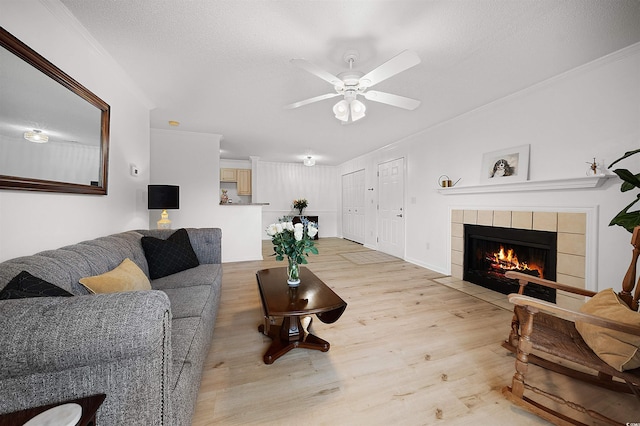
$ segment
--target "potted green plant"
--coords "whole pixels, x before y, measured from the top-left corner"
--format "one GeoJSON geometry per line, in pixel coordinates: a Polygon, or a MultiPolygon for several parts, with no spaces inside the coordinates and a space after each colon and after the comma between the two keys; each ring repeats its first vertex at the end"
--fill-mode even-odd
{"type": "MultiPolygon", "coordinates": [[[[609,226],[618,225],[623,227],[628,231],[632,233],[634,228],[640,224],[640,210],[630,211],[628,210],[640,200],[640,192],[635,194],[635,199],[616,215],[609,224],[609,226]]],[[[640,189],[640,174],[635,174],[626,169],[616,169],[612,171],[621,178],[623,181],[620,188],[621,192],[625,192],[636,189],[640,189]]],[[[610,168],[617,163],[640,152],[640,148],[635,150],[626,152],[624,155],[609,165],[610,168]]]]}

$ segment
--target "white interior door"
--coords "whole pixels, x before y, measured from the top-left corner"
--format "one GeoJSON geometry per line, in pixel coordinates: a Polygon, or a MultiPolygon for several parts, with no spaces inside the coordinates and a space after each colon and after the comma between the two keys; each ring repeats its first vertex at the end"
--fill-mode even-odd
{"type": "Polygon", "coordinates": [[[365,230],[365,216],[364,212],[365,198],[365,174],[363,169],[359,171],[347,174],[342,176],[342,234],[344,238],[364,244],[365,230]]]}
{"type": "Polygon", "coordinates": [[[405,236],[404,231],[404,159],[400,158],[395,160],[379,164],[378,167],[378,185],[379,189],[378,212],[378,250],[404,259],[405,236]]]}

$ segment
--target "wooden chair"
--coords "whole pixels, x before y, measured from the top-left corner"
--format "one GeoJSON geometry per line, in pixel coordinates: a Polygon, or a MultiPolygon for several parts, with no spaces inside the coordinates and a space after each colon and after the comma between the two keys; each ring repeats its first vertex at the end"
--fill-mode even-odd
{"type": "MultiPolygon", "coordinates": [[[[523,295],[524,288],[530,282],[587,297],[595,296],[594,292],[530,276],[522,273],[510,271],[505,276],[518,279],[520,286],[519,293],[509,295],[509,301],[515,305],[510,334],[508,340],[502,346],[516,354],[515,371],[511,386],[503,387],[503,395],[513,403],[557,425],[582,425],[585,424],[540,402],[552,400],[554,405],[565,406],[586,414],[600,423],[616,425],[624,425],[623,419],[617,421],[552,393],[531,385],[525,381],[529,363],[614,391],[635,394],[640,404],[640,368],[620,372],[603,361],[589,348],[576,329],[575,324],[576,320],[635,335],[640,335],[640,325],[630,325],[596,316],[559,307],[557,305],[523,295]],[[569,367],[565,361],[561,365],[558,359],[570,361],[592,370],[594,374],[586,373],[584,368],[578,369],[569,367]]],[[[632,237],[633,253],[631,264],[623,281],[623,290],[617,295],[634,310],[638,311],[638,301],[640,297],[640,284],[636,287],[635,296],[632,292],[635,283],[637,259],[640,254],[640,227],[636,227],[632,237]]],[[[625,423],[631,419],[624,419],[625,423]]]]}

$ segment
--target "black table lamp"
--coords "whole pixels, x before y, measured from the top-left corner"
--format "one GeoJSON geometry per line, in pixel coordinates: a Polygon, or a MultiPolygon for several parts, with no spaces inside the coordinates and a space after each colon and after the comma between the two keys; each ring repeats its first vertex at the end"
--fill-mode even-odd
{"type": "Polygon", "coordinates": [[[148,209],[162,209],[161,218],[157,223],[157,229],[171,229],[171,222],[168,218],[167,209],[179,209],[179,186],[173,185],[148,185],[148,209]]]}

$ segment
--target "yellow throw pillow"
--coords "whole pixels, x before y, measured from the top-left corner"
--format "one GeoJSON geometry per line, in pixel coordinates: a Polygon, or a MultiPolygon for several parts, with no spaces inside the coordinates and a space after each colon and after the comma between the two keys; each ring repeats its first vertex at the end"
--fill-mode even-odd
{"type": "MultiPolygon", "coordinates": [[[[589,347],[605,362],[619,371],[630,370],[640,367],[640,336],[608,329],[576,320],[576,328],[589,347]]],[[[580,308],[581,312],[590,314],[627,324],[640,325],[640,313],[631,310],[617,295],[612,289],[606,289],[595,295],[580,308]]]]}
{"type": "Polygon", "coordinates": [[[112,270],[103,274],[95,276],[81,278],[79,282],[92,293],[109,293],[130,291],[143,290],[151,290],[150,281],[141,269],[130,259],[126,258],[119,266],[112,270]]]}

